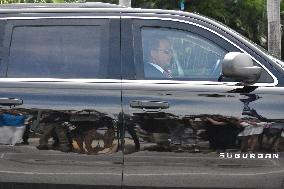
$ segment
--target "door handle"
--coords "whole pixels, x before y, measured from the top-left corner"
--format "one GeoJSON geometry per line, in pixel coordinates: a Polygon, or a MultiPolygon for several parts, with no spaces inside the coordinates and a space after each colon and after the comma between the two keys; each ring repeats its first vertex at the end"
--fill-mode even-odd
{"type": "Polygon", "coordinates": [[[23,104],[23,100],[22,99],[12,98],[0,98],[0,105],[5,106],[12,106],[21,105],[23,104]]]}
{"type": "Polygon", "coordinates": [[[165,109],[169,108],[169,103],[165,101],[161,101],[147,100],[135,100],[130,102],[130,107],[134,108],[147,109],[165,109]]]}

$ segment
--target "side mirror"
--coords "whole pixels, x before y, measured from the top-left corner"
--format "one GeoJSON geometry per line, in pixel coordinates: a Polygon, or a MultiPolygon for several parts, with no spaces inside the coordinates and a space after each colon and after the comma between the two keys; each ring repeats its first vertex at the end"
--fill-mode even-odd
{"type": "Polygon", "coordinates": [[[222,75],[240,82],[243,82],[247,84],[251,84],[256,82],[260,77],[262,68],[257,66],[254,66],[252,59],[246,54],[238,52],[230,52],[225,55],[225,56],[223,60],[222,67],[222,75]]]}

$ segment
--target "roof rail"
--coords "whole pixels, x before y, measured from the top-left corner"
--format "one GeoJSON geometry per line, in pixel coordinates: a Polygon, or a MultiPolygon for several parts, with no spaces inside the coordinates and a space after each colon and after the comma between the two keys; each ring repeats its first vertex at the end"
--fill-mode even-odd
{"type": "Polygon", "coordinates": [[[18,3],[6,4],[2,4],[0,5],[0,9],[18,9],[43,8],[124,8],[124,7],[119,5],[107,3],[97,2],[84,2],[82,3],[18,3]]]}

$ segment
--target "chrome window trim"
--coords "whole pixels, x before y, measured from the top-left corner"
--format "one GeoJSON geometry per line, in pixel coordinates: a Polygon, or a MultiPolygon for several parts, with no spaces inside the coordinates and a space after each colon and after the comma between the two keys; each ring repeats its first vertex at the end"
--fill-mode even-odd
{"type": "MultiPolygon", "coordinates": [[[[240,85],[239,86],[240,82],[226,82],[208,81],[188,81],[170,80],[122,80],[122,84],[124,85],[128,85],[130,86],[134,84],[143,85],[156,85],[160,84],[163,85],[177,85],[184,86],[188,85],[193,86],[230,86],[239,88],[243,88],[244,86],[245,85],[240,85]]],[[[247,86],[264,87],[275,87],[273,86],[267,85],[267,83],[255,83],[247,86]]]]}
{"type": "MultiPolygon", "coordinates": [[[[102,18],[106,19],[113,18],[132,18],[144,20],[157,20],[170,21],[179,22],[196,26],[211,32],[220,37],[231,44],[237,48],[242,52],[247,54],[258,64],[266,71],[267,71],[272,78],[273,78],[274,82],[270,83],[256,83],[250,86],[276,86],[278,83],[278,79],[263,65],[253,57],[244,50],[234,43],[218,33],[211,29],[196,23],[184,20],[168,18],[154,17],[150,17],[128,16],[53,16],[51,17],[1,17],[0,20],[23,20],[56,19],[81,19],[102,18]]],[[[105,82],[104,80],[111,82],[117,83],[117,79],[70,79],[40,78],[0,78],[0,82],[57,82],[69,82],[88,83],[102,81],[100,82],[105,82]]],[[[174,83],[194,84],[203,85],[220,85],[229,84],[233,86],[239,82],[223,82],[201,81],[188,81],[168,80],[142,80],[152,83],[160,83],[158,84],[168,83],[171,81],[174,83]]],[[[132,80],[124,80],[127,81],[134,81],[132,80]]],[[[138,82],[140,80],[134,80],[138,82]]],[[[118,81],[121,82],[121,80],[118,81]]]]}
{"type": "MultiPolygon", "coordinates": [[[[156,20],[171,21],[183,23],[193,25],[201,28],[213,33],[218,36],[220,37],[234,46],[242,52],[248,55],[259,65],[266,71],[267,71],[269,75],[273,78],[273,82],[271,83],[256,83],[251,86],[274,86],[278,85],[278,79],[263,65],[248,53],[240,47],[228,39],[211,29],[196,23],[189,21],[177,19],[170,18],[152,17],[148,17],[130,16],[123,16],[120,18],[132,18],[144,20],[156,20]]],[[[227,83],[232,83],[230,84],[235,85],[238,83],[236,82],[224,82],[227,83]]],[[[211,80],[206,83],[210,84],[208,83],[212,84],[211,80]]],[[[219,84],[223,82],[221,82],[214,82],[219,84]]],[[[203,80],[202,82],[199,83],[203,83],[203,80]]],[[[163,81],[165,80],[160,80],[163,81]]],[[[184,18],[186,18],[185,16],[184,18]]],[[[157,81],[156,79],[155,81],[157,81]]],[[[190,80],[189,82],[191,82],[190,80]]]]}
{"type": "Polygon", "coordinates": [[[121,79],[75,79],[77,78],[72,79],[68,79],[52,78],[0,78],[0,83],[3,82],[53,82],[70,83],[121,83],[121,79]]]}
{"type": "MultiPolygon", "coordinates": [[[[98,84],[102,83],[103,84],[120,84],[126,86],[133,86],[142,85],[140,86],[152,85],[175,86],[180,87],[176,85],[185,86],[189,85],[194,86],[228,86],[240,88],[243,88],[242,84],[238,86],[239,82],[228,82],[206,81],[190,81],[168,80],[132,80],[122,79],[124,80],[118,79],[71,79],[49,78],[0,78],[0,84],[3,83],[47,83],[68,84],[90,84],[94,83],[98,84]]],[[[264,83],[256,83],[248,86],[254,86],[259,87],[268,86],[264,83]]]]}
{"type": "MultiPolygon", "coordinates": [[[[244,87],[238,83],[240,82],[228,82],[206,81],[190,81],[168,80],[132,80],[122,79],[124,80],[118,79],[70,79],[48,78],[0,78],[0,84],[5,83],[44,83],[65,84],[70,85],[75,84],[91,84],[89,85],[96,84],[119,84],[125,87],[126,86],[130,86],[135,87],[142,86],[146,87],[147,86],[153,86],[157,87],[157,85],[166,86],[180,87],[193,86],[207,86],[214,87],[218,86],[222,87],[222,86],[242,88],[244,87]]],[[[268,87],[269,86],[265,83],[256,83],[254,84],[248,86],[264,87],[268,87]]],[[[157,90],[154,87],[153,90],[157,90]]]]}
{"type": "Polygon", "coordinates": [[[91,90],[121,90],[121,79],[70,79],[48,78],[0,78],[0,91],[2,90],[6,90],[6,88],[17,89],[22,88],[23,93],[28,92],[23,88],[44,89],[51,89],[55,88],[60,89],[78,89],[82,90],[86,89],[91,90]]]}
{"type": "Polygon", "coordinates": [[[102,18],[106,19],[113,18],[120,18],[120,16],[55,16],[49,17],[51,16],[41,17],[32,17],[26,16],[28,17],[0,17],[0,20],[31,20],[48,19],[83,19],[98,18],[102,18]]]}

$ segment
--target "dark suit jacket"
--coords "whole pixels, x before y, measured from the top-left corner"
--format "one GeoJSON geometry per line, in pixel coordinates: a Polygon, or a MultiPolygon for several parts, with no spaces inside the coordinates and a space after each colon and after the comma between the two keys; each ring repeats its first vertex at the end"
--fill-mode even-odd
{"type": "Polygon", "coordinates": [[[145,78],[167,78],[167,76],[165,75],[159,70],[151,64],[149,63],[145,63],[144,66],[144,72],[145,78]]]}

